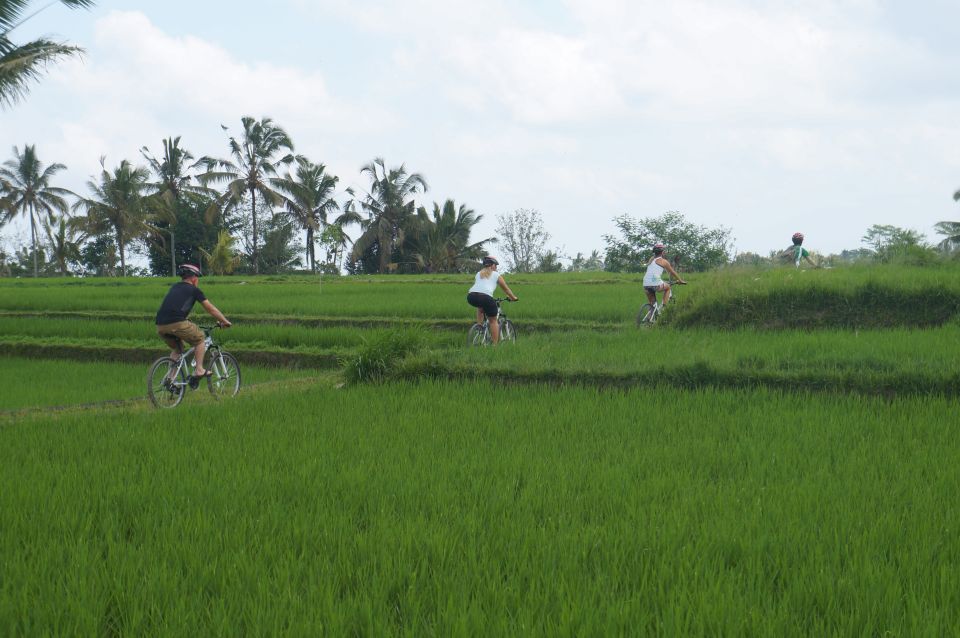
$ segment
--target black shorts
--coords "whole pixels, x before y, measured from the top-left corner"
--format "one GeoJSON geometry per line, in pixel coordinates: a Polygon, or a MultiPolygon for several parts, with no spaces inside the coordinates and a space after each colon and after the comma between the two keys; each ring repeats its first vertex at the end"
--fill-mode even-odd
{"type": "Polygon", "coordinates": [[[477,292],[470,292],[467,296],[467,301],[471,306],[482,309],[487,317],[494,317],[498,316],[498,308],[495,299],[489,295],[477,292]]]}

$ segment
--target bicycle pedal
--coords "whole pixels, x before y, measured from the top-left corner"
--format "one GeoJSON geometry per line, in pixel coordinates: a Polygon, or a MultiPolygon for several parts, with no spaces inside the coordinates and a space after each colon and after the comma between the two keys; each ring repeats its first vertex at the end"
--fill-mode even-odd
{"type": "Polygon", "coordinates": [[[193,390],[194,390],[198,389],[200,382],[200,377],[194,377],[192,375],[189,381],[189,387],[193,390]]]}

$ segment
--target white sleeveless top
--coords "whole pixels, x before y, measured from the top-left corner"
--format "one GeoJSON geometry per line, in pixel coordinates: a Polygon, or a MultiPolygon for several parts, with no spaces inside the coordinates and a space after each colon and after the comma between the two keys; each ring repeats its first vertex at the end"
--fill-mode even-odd
{"type": "Polygon", "coordinates": [[[643,286],[648,287],[659,286],[662,282],[662,275],[664,268],[657,263],[656,259],[653,259],[648,266],[643,281],[643,286]]]}
{"type": "Polygon", "coordinates": [[[475,284],[469,289],[468,293],[476,292],[485,294],[492,297],[494,292],[497,288],[499,276],[496,271],[493,271],[488,278],[481,278],[481,272],[478,272],[475,276],[475,284]]]}

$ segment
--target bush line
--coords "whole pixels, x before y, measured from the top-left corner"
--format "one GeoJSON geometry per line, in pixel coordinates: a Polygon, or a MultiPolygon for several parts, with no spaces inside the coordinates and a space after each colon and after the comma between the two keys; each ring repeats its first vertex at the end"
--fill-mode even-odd
{"type": "MultiPolygon", "coordinates": [[[[229,314],[231,321],[242,323],[277,325],[288,325],[319,328],[331,327],[378,328],[387,329],[396,327],[423,326],[438,330],[463,331],[465,336],[471,324],[469,316],[465,319],[442,318],[437,319],[378,317],[263,315],[229,314]]],[[[107,319],[119,321],[144,322],[153,323],[154,314],[106,311],[68,311],[46,310],[42,311],[0,311],[0,318],[77,319],[88,320],[107,319]]],[[[624,324],[609,322],[579,321],[548,321],[525,318],[522,322],[523,330],[529,332],[545,332],[588,329],[609,331],[621,329],[624,324]]],[[[195,323],[206,323],[205,319],[194,319],[195,323]]]]}
{"type": "MultiPolygon", "coordinates": [[[[0,356],[73,360],[80,361],[104,361],[149,364],[164,354],[162,348],[117,347],[38,343],[20,342],[0,342],[0,356]]],[[[310,353],[256,350],[245,350],[231,347],[228,351],[237,356],[241,366],[248,365],[271,367],[329,369],[337,367],[340,357],[332,353],[310,353]]]]}
{"type": "Polygon", "coordinates": [[[900,287],[869,281],[849,290],[840,290],[818,283],[797,287],[770,289],[753,289],[734,291],[727,295],[716,293],[699,297],[690,303],[679,304],[664,315],[664,321],[678,327],[710,327],[728,329],[751,327],[770,329],[852,328],[857,329],[907,327],[937,327],[955,319],[960,313],[960,292],[937,286],[912,289],[906,285],[900,287]]]}
{"type": "Polygon", "coordinates": [[[502,383],[594,387],[602,389],[630,389],[656,387],[672,387],[688,389],[769,389],[793,392],[806,392],[848,394],[888,397],[905,396],[960,396],[960,374],[939,377],[918,373],[903,373],[895,375],[865,374],[856,371],[842,374],[795,373],[721,370],[703,362],[639,372],[622,373],[600,372],[567,372],[554,369],[533,371],[518,371],[506,369],[448,366],[436,360],[420,358],[409,358],[397,367],[392,375],[394,379],[440,379],[462,381],[494,376],[502,383]]]}

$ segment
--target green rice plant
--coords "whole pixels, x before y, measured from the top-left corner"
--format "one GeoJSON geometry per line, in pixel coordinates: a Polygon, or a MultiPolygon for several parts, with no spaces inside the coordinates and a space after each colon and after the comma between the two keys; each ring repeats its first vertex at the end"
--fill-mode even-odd
{"type": "Polygon", "coordinates": [[[953,400],[825,396],[764,391],[678,391],[665,387],[611,393],[582,388],[512,387],[489,378],[479,382],[310,387],[170,412],[115,410],[27,417],[0,430],[0,628],[7,634],[329,635],[954,635],[960,627],[960,509],[956,506],[960,445],[953,400]]]}
{"type": "Polygon", "coordinates": [[[380,333],[365,342],[356,353],[343,360],[344,378],[347,383],[381,383],[396,369],[405,357],[423,348],[426,341],[426,331],[421,328],[408,328],[404,327],[380,333]]]}

